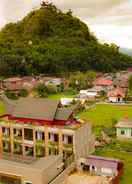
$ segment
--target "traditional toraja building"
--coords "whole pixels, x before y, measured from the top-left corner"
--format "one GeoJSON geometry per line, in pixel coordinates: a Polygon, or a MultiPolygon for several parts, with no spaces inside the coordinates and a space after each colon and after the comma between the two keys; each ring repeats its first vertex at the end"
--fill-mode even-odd
{"type": "Polygon", "coordinates": [[[0,149],[1,157],[7,155],[12,157],[17,156],[24,158],[35,158],[61,154],[63,153],[65,159],[69,157],[70,155],[74,155],[76,159],[80,157],[85,157],[94,150],[94,139],[91,130],[91,125],[88,123],[80,122],[74,118],[74,112],[76,108],[76,104],[70,107],[62,107],[58,100],[54,100],[33,98],[22,98],[14,102],[10,100],[3,96],[2,99],[5,104],[6,110],[5,114],[0,118],[0,149]]]}

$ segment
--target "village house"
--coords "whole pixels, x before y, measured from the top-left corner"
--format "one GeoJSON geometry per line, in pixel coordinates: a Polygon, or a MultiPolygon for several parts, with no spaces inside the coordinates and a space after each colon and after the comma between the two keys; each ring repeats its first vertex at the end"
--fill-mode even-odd
{"type": "Polygon", "coordinates": [[[120,72],[122,73],[117,73],[117,74],[113,82],[113,85],[118,88],[121,88],[125,91],[127,91],[128,87],[128,81],[131,74],[130,72],[120,72]]]}
{"type": "Polygon", "coordinates": [[[90,175],[95,176],[105,176],[107,179],[107,183],[110,184],[119,184],[119,181],[121,177],[123,174],[123,165],[122,161],[116,159],[103,157],[91,155],[91,156],[88,157],[84,159],[80,159],[78,162],[78,168],[82,169],[83,171],[87,171],[90,175]]]}
{"type": "Polygon", "coordinates": [[[95,99],[97,95],[97,92],[95,90],[89,89],[87,90],[80,90],[79,94],[79,98],[82,99],[95,99]]]}
{"type": "Polygon", "coordinates": [[[43,76],[45,77],[40,77],[39,80],[40,82],[45,84],[46,86],[49,85],[59,86],[66,81],[63,79],[65,78],[53,77],[43,76]]]}
{"type": "Polygon", "coordinates": [[[115,128],[116,126],[116,132],[117,138],[130,139],[132,139],[132,120],[127,118],[125,118],[121,120],[116,124],[115,128]]]}
{"type": "Polygon", "coordinates": [[[125,95],[125,91],[124,93],[123,89],[119,88],[114,88],[116,89],[113,89],[107,92],[107,97],[109,102],[116,103],[120,103],[124,102],[125,95]]]}
{"type": "Polygon", "coordinates": [[[23,82],[22,78],[18,77],[11,77],[13,78],[8,78],[2,81],[2,86],[4,87],[1,87],[5,90],[7,90],[17,92],[21,89],[22,89],[23,82]]]}
{"type": "MultiPolygon", "coordinates": [[[[5,104],[6,110],[5,114],[0,118],[0,154],[2,159],[6,158],[21,158],[21,160],[26,160],[43,158],[56,155],[63,154],[63,159],[66,163],[70,159],[74,159],[76,160],[81,157],[85,157],[94,151],[94,138],[92,132],[91,125],[82,121],[75,119],[74,114],[75,108],[76,110],[76,105],[71,106],[66,108],[61,106],[59,100],[42,99],[34,98],[22,98],[14,102],[8,99],[4,96],[1,96],[1,98],[5,104]]],[[[14,175],[17,177],[21,178],[22,181],[25,181],[24,176],[25,175],[24,171],[27,172],[25,168],[23,171],[23,174],[21,174],[21,166],[18,165],[18,169],[17,171],[13,169],[12,173],[11,169],[13,166],[7,167],[7,162],[2,161],[2,165],[0,169],[4,168],[3,171],[2,176],[8,173],[8,177],[14,175]],[[10,173],[9,169],[10,168],[10,173]]],[[[26,177],[26,182],[31,180],[30,176],[28,180],[26,177]]],[[[28,183],[37,184],[32,181],[28,183]]],[[[9,166],[12,162],[8,162],[9,166]]],[[[44,184],[48,184],[47,182],[44,184]]]]}
{"type": "Polygon", "coordinates": [[[104,91],[107,91],[113,88],[113,81],[102,77],[101,78],[97,78],[94,83],[95,87],[96,86],[102,87],[104,91]]]}
{"type": "Polygon", "coordinates": [[[29,76],[26,76],[22,77],[22,79],[23,83],[22,88],[25,89],[30,92],[31,90],[32,92],[32,89],[36,87],[38,84],[38,77],[29,76]]]}
{"type": "Polygon", "coordinates": [[[82,99],[87,99],[91,100],[91,99],[95,100],[97,96],[98,98],[100,96],[100,92],[104,91],[102,90],[104,89],[100,86],[93,86],[95,87],[85,90],[80,90],[79,94],[79,98],[82,99]]]}

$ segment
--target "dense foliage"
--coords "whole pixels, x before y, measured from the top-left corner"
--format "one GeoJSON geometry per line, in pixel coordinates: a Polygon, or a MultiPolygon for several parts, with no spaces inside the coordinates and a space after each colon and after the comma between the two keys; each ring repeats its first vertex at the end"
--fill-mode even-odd
{"type": "Polygon", "coordinates": [[[69,72],[78,71],[85,71],[93,69],[95,70],[108,72],[117,70],[124,69],[129,66],[132,66],[132,58],[123,54],[119,53],[119,49],[113,44],[111,45],[98,43],[96,38],[89,30],[87,26],[77,18],[72,16],[72,12],[70,11],[64,13],[51,4],[45,5],[44,2],[40,9],[31,12],[22,20],[16,23],[12,23],[8,24],[1,30],[0,35],[0,74],[5,76],[16,75],[27,75],[44,73],[53,74],[61,74],[69,72]]]}
{"type": "Polygon", "coordinates": [[[75,90],[78,91],[82,89],[85,89],[93,87],[93,83],[96,77],[96,73],[92,71],[91,71],[84,73],[78,72],[74,73],[70,76],[69,83],[69,87],[70,87],[75,90]]]}

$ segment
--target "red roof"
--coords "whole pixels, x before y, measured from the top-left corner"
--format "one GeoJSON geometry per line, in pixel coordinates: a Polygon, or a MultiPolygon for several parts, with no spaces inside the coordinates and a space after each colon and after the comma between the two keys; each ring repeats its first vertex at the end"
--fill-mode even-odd
{"type": "Polygon", "coordinates": [[[118,97],[119,96],[124,98],[125,96],[125,92],[121,89],[119,88],[115,88],[117,89],[114,89],[108,92],[107,95],[109,97],[118,97]]]}
{"type": "Polygon", "coordinates": [[[13,78],[8,78],[3,81],[5,82],[15,82],[22,81],[22,78],[16,77],[11,77],[13,78]]]}
{"type": "Polygon", "coordinates": [[[95,85],[100,86],[110,86],[114,83],[112,81],[104,78],[99,78],[95,81],[95,85]]]}
{"type": "Polygon", "coordinates": [[[132,67],[129,67],[127,70],[127,71],[132,72],[132,67]]]}

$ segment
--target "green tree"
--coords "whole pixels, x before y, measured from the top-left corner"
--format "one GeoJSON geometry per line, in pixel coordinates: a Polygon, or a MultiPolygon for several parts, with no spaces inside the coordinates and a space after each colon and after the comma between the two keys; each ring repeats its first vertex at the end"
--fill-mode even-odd
{"type": "Polygon", "coordinates": [[[47,97],[47,89],[45,85],[44,84],[40,84],[35,88],[37,89],[35,89],[39,97],[43,97],[41,98],[47,97]]]}
{"type": "Polygon", "coordinates": [[[70,76],[70,79],[69,86],[72,87],[72,88],[77,90],[78,91],[82,89],[86,89],[88,86],[86,75],[80,72],[78,72],[70,76]]]}
{"type": "Polygon", "coordinates": [[[129,78],[128,85],[129,91],[131,91],[132,93],[132,74],[129,78]]]}
{"type": "MultiPolygon", "coordinates": [[[[35,74],[36,75],[44,73],[47,74],[59,74],[59,75],[72,72],[86,72],[90,70],[105,72],[114,72],[119,70],[123,70],[127,68],[132,66],[132,58],[119,52],[119,48],[114,44],[103,44],[99,43],[95,36],[92,34],[86,24],[78,19],[77,17],[73,16],[71,10],[65,13],[64,13],[51,3],[44,1],[41,5],[40,9],[34,10],[32,11],[26,16],[21,20],[16,23],[11,23],[6,25],[0,32],[0,74],[6,77],[16,75],[20,75],[22,76],[35,74]]],[[[89,82],[89,86],[91,86],[91,82],[89,82]]]]}
{"type": "Polygon", "coordinates": [[[88,87],[92,87],[93,85],[93,83],[96,77],[96,72],[92,71],[88,71],[86,74],[87,84],[88,82],[88,87]]]}

